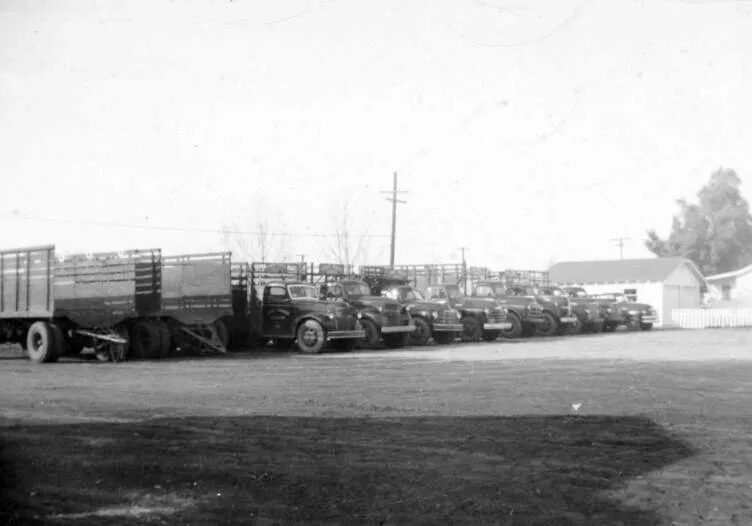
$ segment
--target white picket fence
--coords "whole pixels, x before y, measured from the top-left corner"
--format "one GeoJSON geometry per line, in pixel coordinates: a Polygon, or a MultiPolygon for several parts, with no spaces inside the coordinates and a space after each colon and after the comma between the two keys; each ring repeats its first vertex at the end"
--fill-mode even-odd
{"type": "Polygon", "coordinates": [[[672,319],[673,325],[683,328],[689,328],[693,329],[704,328],[723,328],[746,327],[752,327],[752,308],[738,308],[734,309],[672,309],[672,319]]]}

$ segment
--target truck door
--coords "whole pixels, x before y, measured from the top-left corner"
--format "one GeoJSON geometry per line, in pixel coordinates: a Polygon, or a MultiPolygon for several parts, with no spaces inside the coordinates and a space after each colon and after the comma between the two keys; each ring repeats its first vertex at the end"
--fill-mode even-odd
{"type": "Polygon", "coordinates": [[[277,337],[294,338],[294,329],[293,325],[294,317],[294,313],[292,303],[287,291],[286,287],[279,285],[271,285],[265,291],[265,296],[263,304],[263,332],[265,337],[277,337]]]}

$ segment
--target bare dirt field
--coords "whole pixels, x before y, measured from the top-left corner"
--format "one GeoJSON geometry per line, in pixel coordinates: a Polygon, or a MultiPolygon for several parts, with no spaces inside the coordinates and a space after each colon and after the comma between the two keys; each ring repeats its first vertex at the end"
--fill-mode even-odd
{"type": "Polygon", "coordinates": [[[614,334],[306,356],[289,353],[242,353],[218,357],[113,364],[75,361],[37,366],[8,351],[0,357],[0,523],[17,524],[285,524],[289,523],[390,524],[752,524],[752,330],[704,330],[614,334]]]}

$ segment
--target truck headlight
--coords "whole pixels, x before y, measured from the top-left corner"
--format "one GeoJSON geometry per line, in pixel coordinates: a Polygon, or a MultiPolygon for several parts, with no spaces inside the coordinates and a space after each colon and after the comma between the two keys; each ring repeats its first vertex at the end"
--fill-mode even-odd
{"type": "Polygon", "coordinates": [[[628,313],[630,315],[635,316],[639,314],[639,311],[635,310],[629,310],[628,313]]]}
{"type": "Polygon", "coordinates": [[[439,316],[439,315],[437,311],[433,311],[432,310],[431,315],[434,320],[437,320],[439,316]]]}

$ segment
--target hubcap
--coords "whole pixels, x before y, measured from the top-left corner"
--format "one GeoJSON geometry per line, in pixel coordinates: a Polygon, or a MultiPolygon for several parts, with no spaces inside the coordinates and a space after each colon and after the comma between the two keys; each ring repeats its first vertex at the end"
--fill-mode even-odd
{"type": "Polygon", "coordinates": [[[319,335],[317,329],[309,327],[308,326],[304,332],[303,338],[304,342],[307,346],[314,346],[319,340],[319,335]]]}

